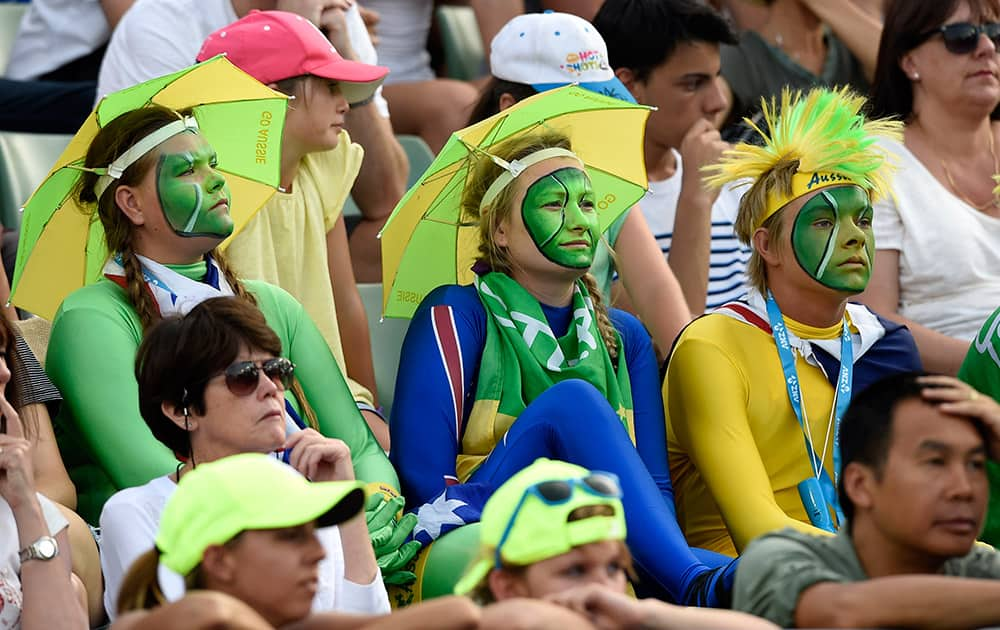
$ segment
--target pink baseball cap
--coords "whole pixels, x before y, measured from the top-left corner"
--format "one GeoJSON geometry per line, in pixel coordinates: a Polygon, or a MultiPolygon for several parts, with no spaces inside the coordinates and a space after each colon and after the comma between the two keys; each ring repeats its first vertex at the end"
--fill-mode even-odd
{"type": "Polygon", "coordinates": [[[320,30],[306,18],[290,12],[253,10],[243,18],[210,34],[198,54],[196,61],[200,62],[220,54],[225,54],[230,62],[263,83],[267,84],[302,75],[312,75],[340,82],[340,90],[350,104],[366,101],[371,97],[389,72],[388,68],[343,59],[320,30]]]}

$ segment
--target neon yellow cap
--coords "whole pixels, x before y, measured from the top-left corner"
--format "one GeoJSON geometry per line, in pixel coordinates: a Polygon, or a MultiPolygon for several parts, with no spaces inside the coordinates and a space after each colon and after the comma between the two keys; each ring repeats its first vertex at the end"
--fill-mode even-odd
{"type": "Polygon", "coordinates": [[[298,526],[315,520],[320,527],[327,527],[348,520],[364,508],[365,496],[361,482],[310,482],[292,468],[267,455],[248,452],[199,465],[182,477],[175,492],[168,501],[162,514],[155,543],[161,554],[160,562],[180,575],[186,575],[200,563],[207,547],[225,543],[244,530],[269,529],[298,526]]]}

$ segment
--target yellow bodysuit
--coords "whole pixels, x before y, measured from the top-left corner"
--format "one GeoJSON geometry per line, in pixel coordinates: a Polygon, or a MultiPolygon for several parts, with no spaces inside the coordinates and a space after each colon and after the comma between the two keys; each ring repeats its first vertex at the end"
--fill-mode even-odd
{"type": "MultiPolygon", "coordinates": [[[[755,326],[718,313],[701,317],[686,328],[675,346],[663,386],[671,480],[674,486],[678,521],[690,545],[735,556],[758,535],[790,526],[805,533],[824,534],[828,533],[811,525],[796,486],[813,474],[799,423],[789,401],[779,358],[772,335],[755,326]]],[[[827,471],[833,479],[833,428],[830,421],[834,390],[820,368],[810,364],[797,352],[796,361],[815,453],[822,458],[827,471]]],[[[789,332],[801,339],[837,339],[842,329],[841,323],[826,329],[809,327],[785,317],[789,332]]]]}

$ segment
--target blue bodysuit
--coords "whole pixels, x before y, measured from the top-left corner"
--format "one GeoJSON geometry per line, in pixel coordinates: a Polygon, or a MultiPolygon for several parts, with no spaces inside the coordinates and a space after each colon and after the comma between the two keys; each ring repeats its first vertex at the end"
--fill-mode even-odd
{"type": "MultiPolygon", "coordinates": [[[[665,447],[665,428],[657,364],[649,335],[634,316],[613,308],[608,315],[623,339],[619,360],[626,361],[631,383],[636,444],[631,443],[618,415],[593,385],[581,380],[562,380],[529,403],[503,438],[464,484],[458,481],[455,458],[460,454],[462,437],[475,396],[477,379],[487,332],[487,315],[474,286],[445,286],[430,293],[415,313],[403,345],[392,415],[392,461],[400,475],[404,496],[420,518],[414,536],[426,543],[454,527],[478,521],[488,496],[513,474],[542,456],[564,460],[592,469],[615,473],[621,480],[630,547],[644,583],[639,586],[686,605],[726,606],[736,563],[727,557],[688,546],[677,524],[665,447]]],[[[565,334],[572,320],[572,307],[541,307],[556,337],[565,334]]]]}

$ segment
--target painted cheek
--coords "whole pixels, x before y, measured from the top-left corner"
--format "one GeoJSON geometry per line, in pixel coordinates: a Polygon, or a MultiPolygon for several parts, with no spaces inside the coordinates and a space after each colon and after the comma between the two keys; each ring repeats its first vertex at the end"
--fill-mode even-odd
{"type": "Polygon", "coordinates": [[[564,192],[558,181],[549,176],[544,176],[535,182],[527,189],[522,204],[522,218],[527,231],[539,249],[543,249],[556,237],[562,226],[562,213],[543,207],[553,195],[560,195],[564,192]]]}
{"type": "Polygon", "coordinates": [[[818,280],[817,274],[822,263],[823,256],[829,242],[833,227],[822,229],[811,225],[817,216],[814,212],[803,209],[797,217],[793,227],[792,240],[793,251],[801,267],[812,277],[818,280]]]}
{"type": "Polygon", "coordinates": [[[173,178],[167,178],[166,182],[161,180],[158,190],[161,203],[165,217],[174,229],[179,231],[183,230],[185,226],[192,216],[202,205],[204,196],[200,186],[192,183],[183,182],[173,178]]]}

